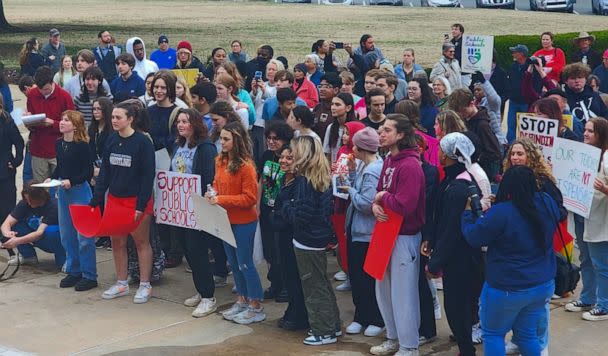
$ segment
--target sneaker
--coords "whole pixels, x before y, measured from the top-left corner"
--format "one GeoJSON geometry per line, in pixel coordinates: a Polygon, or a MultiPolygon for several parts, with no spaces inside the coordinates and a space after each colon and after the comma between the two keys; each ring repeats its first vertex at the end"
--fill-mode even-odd
{"type": "Polygon", "coordinates": [[[335,335],[326,335],[322,336],[318,335],[313,335],[306,337],[303,341],[304,345],[316,346],[330,344],[336,343],[337,339],[335,335]]]}
{"type": "Polygon", "coordinates": [[[350,291],[351,289],[351,285],[349,279],[346,279],[345,281],[337,286],[336,287],[335,289],[338,291],[350,291]]]}
{"type": "Polygon", "coordinates": [[[232,307],[221,313],[224,319],[232,321],[236,315],[246,310],[247,306],[247,304],[243,303],[237,303],[239,302],[232,304],[232,307]]]}
{"type": "Polygon", "coordinates": [[[23,266],[28,265],[35,265],[39,264],[37,256],[29,257],[23,257],[23,256],[19,254],[20,255],[15,255],[11,256],[8,262],[9,267],[10,266],[14,266],[18,264],[23,266]]]}
{"type": "Polygon", "coordinates": [[[436,289],[439,290],[443,290],[443,282],[442,278],[437,278],[432,280],[434,284],[436,289]]]}
{"type": "Polygon", "coordinates": [[[237,290],[236,285],[234,285],[231,290],[231,291],[232,294],[236,294],[237,292],[237,290]]]}
{"type": "Polygon", "coordinates": [[[85,278],[81,278],[75,286],[75,291],[87,291],[91,289],[95,288],[99,285],[98,284],[96,280],[92,280],[85,278]]]}
{"type": "Polygon", "coordinates": [[[214,283],[216,288],[223,287],[227,286],[227,281],[226,277],[214,276],[213,279],[214,279],[214,283]]]}
{"type": "Polygon", "coordinates": [[[479,344],[483,343],[483,332],[481,328],[479,322],[472,327],[472,340],[473,344],[479,344]]]}
{"type": "Polygon", "coordinates": [[[289,302],[289,297],[288,293],[286,289],[282,289],[275,297],[275,302],[280,303],[285,303],[289,302]]]}
{"type": "Polygon", "coordinates": [[[419,354],[419,350],[417,349],[410,349],[406,350],[400,350],[395,353],[394,356],[418,356],[419,354]]]}
{"type": "Polygon", "coordinates": [[[575,312],[582,312],[589,311],[593,309],[595,305],[591,304],[586,304],[579,300],[575,301],[573,301],[568,303],[564,306],[566,311],[575,312]]]}
{"type": "Polygon", "coordinates": [[[552,300],[561,299],[562,297],[556,294],[553,294],[551,297],[552,300]]]}
{"type": "Polygon", "coordinates": [[[61,272],[64,274],[67,274],[67,262],[64,262],[64,263],[61,268],[61,272]]]}
{"type": "Polygon", "coordinates": [[[371,347],[370,349],[370,353],[374,355],[388,355],[396,353],[399,349],[399,344],[398,340],[387,339],[386,341],[379,345],[371,347]]]}
{"type": "Polygon", "coordinates": [[[337,281],[346,281],[348,277],[346,273],[343,271],[339,271],[334,275],[334,279],[337,281]]]}
{"type": "Polygon", "coordinates": [[[364,332],[364,336],[371,337],[379,336],[385,329],[384,327],[381,327],[373,325],[368,325],[364,332]]]}
{"type": "Polygon", "coordinates": [[[419,339],[419,346],[421,346],[430,343],[434,342],[436,340],[436,336],[430,337],[420,336],[419,339]]]}
{"type": "Polygon", "coordinates": [[[115,284],[107,290],[103,292],[102,297],[104,299],[113,299],[119,297],[124,296],[129,294],[129,286],[127,285],[115,284]]]}
{"type": "Polygon", "coordinates": [[[506,342],[505,347],[505,354],[508,355],[519,355],[520,353],[519,347],[510,340],[506,342]]]}
{"type": "Polygon", "coordinates": [[[354,321],[349,325],[347,326],[346,330],[345,330],[347,334],[358,334],[362,332],[363,326],[359,323],[354,321]]]}
{"type": "Polygon", "coordinates": [[[202,299],[200,294],[198,293],[193,296],[189,298],[184,301],[184,305],[188,307],[193,307],[198,306],[202,299]]]}
{"type": "Polygon", "coordinates": [[[192,313],[192,316],[196,318],[203,317],[209,315],[217,310],[217,306],[216,299],[214,298],[202,298],[200,302],[196,308],[192,313]]]}
{"type": "Polygon", "coordinates": [[[257,309],[249,307],[244,311],[236,315],[233,319],[233,321],[239,324],[246,325],[262,321],[266,319],[266,315],[263,311],[263,307],[261,306],[257,309]]]}
{"type": "Polygon", "coordinates": [[[71,275],[68,274],[67,276],[63,278],[60,282],[60,288],[70,288],[75,286],[82,278],[81,276],[77,276],[71,275]]]}
{"type": "Polygon", "coordinates": [[[185,265],[185,272],[190,273],[192,273],[192,270],[189,264],[187,262],[185,265]]]}
{"type": "Polygon", "coordinates": [[[441,305],[439,302],[438,298],[435,298],[434,303],[434,314],[435,320],[438,320],[442,318],[442,312],[441,305]]]}
{"type": "Polygon", "coordinates": [[[147,302],[151,296],[152,287],[140,284],[140,285],[134,297],[133,302],[136,304],[142,304],[147,302]]]}
{"type": "Polygon", "coordinates": [[[582,318],[589,321],[599,321],[608,320],[608,311],[603,309],[599,308],[596,307],[587,312],[582,313],[582,318]]]}
{"type": "MultiPolygon", "coordinates": [[[[340,326],[336,326],[336,331],[335,329],[334,335],[337,337],[341,337],[343,334],[340,326]]],[[[308,329],[307,334],[309,336],[314,336],[312,329],[308,329]]]]}

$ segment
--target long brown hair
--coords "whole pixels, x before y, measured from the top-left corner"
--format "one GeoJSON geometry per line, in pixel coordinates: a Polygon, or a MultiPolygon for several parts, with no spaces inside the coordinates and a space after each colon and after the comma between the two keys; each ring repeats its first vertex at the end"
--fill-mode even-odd
{"type": "Polygon", "coordinates": [[[219,66],[215,69],[217,74],[217,68],[221,67],[225,69],[228,74],[232,77],[237,84],[239,89],[243,87],[244,85],[242,76],[239,71],[235,64],[231,62],[224,62],[219,66]]]}
{"type": "Polygon", "coordinates": [[[63,120],[64,115],[70,120],[74,127],[74,136],[73,138],[74,142],[89,142],[89,138],[85,124],[84,118],[81,112],[73,110],[65,110],[61,116],[63,120]]]}
{"type": "Polygon", "coordinates": [[[231,152],[222,152],[218,159],[228,161],[228,171],[232,174],[236,174],[241,167],[247,162],[253,162],[252,155],[252,144],[247,131],[240,122],[232,122],[225,125],[222,129],[223,130],[231,133],[233,141],[233,147],[231,152]]]}
{"type": "Polygon", "coordinates": [[[395,106],[395,114],[402,114],[406,116],[414,126],[417,129],[421,131],[426,132],[425,128],[421,126],[420,121],[420,111],[419,104],[412,100],[406,99],[398,102],[395,106]]]}
{"type": "MultiPolygon", "coordinates": [[[[188,121],[192,128],[192,135],[191,139],[188,143],[188,148],[192,148],[196,146],[201,140],[208,137],[208,132],[207,125],[203,123],[202,116],[198,110],[192,108],[186,109],[180,108],[177,113],[177,118],[179,118],[179,115],[184,114],[188,117],[188,121]]],[[[178,134],[176,141],[177,145],[182,146],[186,143],[186,138],[178,134]]]]}
{"type": "Polygon", "coordinates": [[[399,150],[409,149],[417,147],[417,143],[415,137],[414,125],[412,123],[405,115],[401,114],[390,114],[386,116],[386,120],[390,120],[394,122],[397,133],[402,133],[404,134],[403,138],[396,143],[399,150]]]}
{"type": "MultiPolygon", "coordinates": [[[[209,115],[215,115],[220,116],[226,119],[226,124],[233,122],[241,122],[239,117],[236,113],[232,107],[230,103],[219,101],[212,104],[210,108],[209,115]]],[[[220,132],[218,130],[214,130],[211,136],[211,140],[214,142],[219,139],[220,132]]]]}
{"type": "Polygon", "coordinates": [[[536,101],[533,106],[537,111],[543,114],[548,116],[548,118],[553,119],[558,121],[559,132],[561,132],[564,125],[564,121],[562,113],[556,100],[549,98],[543,98],[536,101]]]}
{"type": "Polygon", "coordinates": [[[36,37],[32,37],[27,41],[24,44],[20,52],[19,59],[19,61],[20,65],[24,65],[27,63],[28,55],[33,51],[35,46],[38,42],[36,37]]]}
{"type": "Polygon", "coordinates": [[[237,96],[237,94],[239,90],[239,86],[237,82],[235,81],[233,77],[227,74],[221,74],[223,75],[216,76],[214,80],[216,84],[220,84],[224,86],[228,89],[229,93],[233,100],[239,102],[240,100],[237,96]]]}
{"type": "Polygon", "coordinates": [[[601,155],[598,170],[601,166],[603,161],[605,151],[608,149],[608,121],[604,118],[600,117],[597,117],[587,120],[593,124],[594,134],[596,138],[597,144],[595,146],[601,149],[601,155]]]}

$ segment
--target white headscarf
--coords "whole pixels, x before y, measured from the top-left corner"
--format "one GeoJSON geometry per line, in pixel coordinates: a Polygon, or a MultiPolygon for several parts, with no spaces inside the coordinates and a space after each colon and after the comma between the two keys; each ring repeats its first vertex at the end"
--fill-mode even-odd
{"type": "Polygon", "coordinates": [[[475,151],[475,147],[469,138],[463,134],[458,132],[448,134],[441,139],[440,144],[441,149],[448,157],[457,161],[464,164],[467,169],[468,170],[472,164],[471,157],[475,151]]]}

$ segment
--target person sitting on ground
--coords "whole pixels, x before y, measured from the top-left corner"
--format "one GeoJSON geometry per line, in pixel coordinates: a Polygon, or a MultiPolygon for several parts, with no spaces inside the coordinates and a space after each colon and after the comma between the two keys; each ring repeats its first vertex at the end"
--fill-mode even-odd
{"type": "Polygon", "coordinates": [[[38,264],[38,259],[34,246],[46,252],[54,254],[55,264],[58,268],[62,268],[66,259],[66,254],[61,242],[58,219],[57,201],[53,199],[45,188],[32,187],[32,182],[27,182],[21,193],[22,199],[4,221],[0,228],[3,237],[9,239],[2,244],[2,248],[7,249],[17,248],[19,252],[19,260],[15,254],[9,261],[9,265],[24,264],[38,264]]]}

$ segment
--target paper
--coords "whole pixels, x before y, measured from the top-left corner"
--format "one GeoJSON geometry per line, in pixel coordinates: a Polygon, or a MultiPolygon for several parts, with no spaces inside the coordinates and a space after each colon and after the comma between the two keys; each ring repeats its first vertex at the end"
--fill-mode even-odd
{"type": "Polygon", "coordinates": [[[344,193],[337,188],[342,187],[351,186],[349,178],[348,155],[342,153],[338,159],[337,159],[334,172],[332,172],[332,183],[333,195],[342,199],[347,200],[349,196],[348,192],[344,193]]]}
{"type": "Polygon", "coordinates": [[[218,205],[210,205],[205,198],[201,196],[195,195],[193,199],[196,214],[195,215],[196,223],[199,229],[219,238],[232,246],[236,248],[236,241],[225,209],[218,205]]]}
{"type": "Polygon", "coordinates": [[[195,85],[196,85],[198,77],[199,77],[199,70],[195,68],[190,68],[192,69],[174,69],[170,71],[174,72],[177,77],[182,77],[187,83],[189,88],[195,85]]]}
{"type": "Polygon", "coordinates": [[[13,120],[17,126],[22,125],[23,123],[22,119],[23,113],[23,109],[19,108],[14,108],[14,109],[10,114],[13,119],[13,120]]]}
{"type": "Polygon", "coordinates": [[[364,271],[377,280],[382,280],[388,266],[397,237],[403,221],[403,216],[399,215],[386,207],[383,209],[388,216],[388,220],[384,222],[376,222],[371,238],[369,247],[364,264],[364,271]]]}
{"type": "Polygon", "coordinates": [[[61,186],[61,181],[54,179],[53,179],[48,182],[33,184],[31,185],[34,187],[47,188],[51,188],[61,186]]]}
{"type": "Polygon", "coordinates": [[[479,71],[483,74],[492,74],[492,63],[494,43],[494,36],[487,36],[464,34],[463,36],[461,58],[462,64],[461,62],[462,73],[472,73],[479,71]]]}
{"type": "Polygon", "coordinates": [[[587,144],[561,138],[557,138],[553,147],[553,153],[554,163],[552,168],[555,179],[563,197],[563,204],[566,209],[582,216],[588,219],[595,190],[593,186],[596,177],[602,151],[598,148],[587,144]]]}
{"type": "Polygon", "coordinates": [[[37,114],[33,115],[21,116],[21,121],[26,125],[37,125],[42,123],[45,122],[46,118],[46,114],[42,113],[44,114],[37,114]]]}
{"type": "Polygon", "coordinates": [[[164,170],[157,170],[155,178],[155,200],[156,223],[163,224],[199,230],[195,217],[195,207],[193,201],[193,195],[202,195],[201,184],[201,177],[197,175],[173,172],[164,170]]]}
{"type": "Polygon", "coordinates": [[[156,170],[163,170],[167,171],[170,170],[171,159],[166,148],[164,148],[155,152],[155,164],[156,170]]]}
{"type": "Polygon", "coordinates": [[[517,137],[526,137],[530,139],[539,146],[546,160],[552,165],[552,149],[555,140],[558,136],[559,126],[558,120],[536,116],[534,114],[524,113],[517,113],[517,137]]]}

